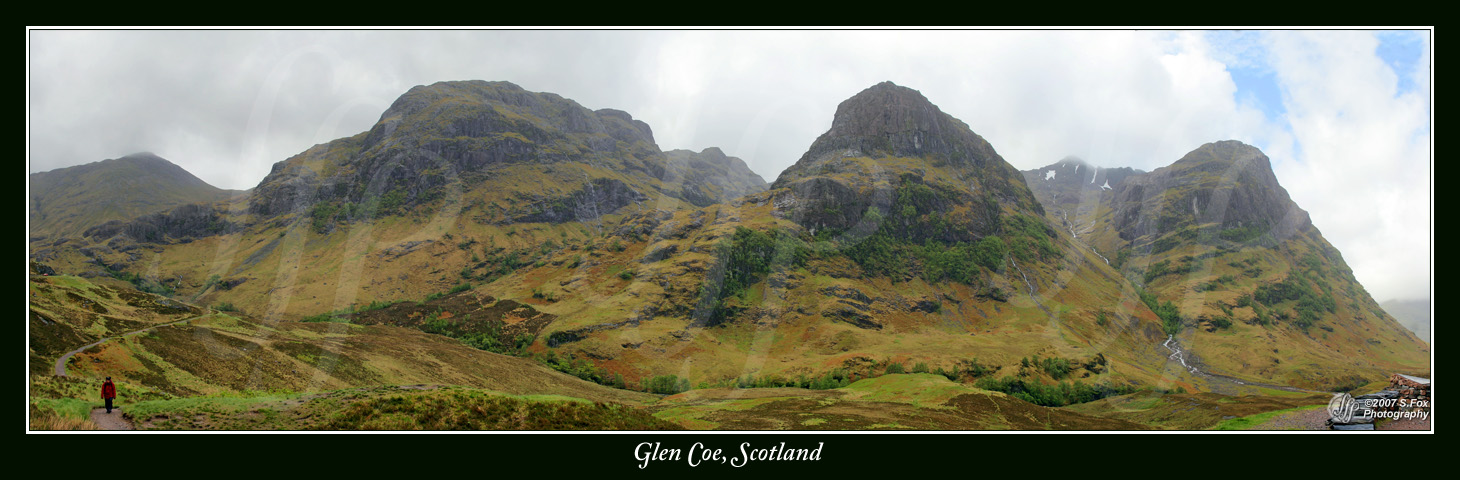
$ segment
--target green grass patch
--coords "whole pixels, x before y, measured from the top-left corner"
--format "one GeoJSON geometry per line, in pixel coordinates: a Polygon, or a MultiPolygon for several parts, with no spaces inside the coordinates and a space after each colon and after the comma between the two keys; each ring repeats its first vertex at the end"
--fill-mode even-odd
{"type": "Polygon", "coordinates": [[[42,398],[37,399],[32,399],[31,403],[43,411],[50,411],[61,417],[78,420],[90,420],[90,411],[97,406],[102,405],[101,401],[94,402],[69,398],[56,399],[42,398]]]}
{"type": "Polygon", "coordinates": [[[852,394],[855,399],[865,401],[904,403],[926,408],[952,408],[942,405],[948,401],[962,394],[986,394],[990,392],[951,381],[941,375],[918,373],[914,374],[895,374],[860,380],[840,389],[852,394]]]}
{"type": "Polygon", "coordinates": [[[1225,420],[1212,427],[1211,430],[1250,430],[1266,423],[1276,417],[1285,414],[1325,408],[1325,405],[1312,405],[1307,406],[1268,412],[1225,420]]]}

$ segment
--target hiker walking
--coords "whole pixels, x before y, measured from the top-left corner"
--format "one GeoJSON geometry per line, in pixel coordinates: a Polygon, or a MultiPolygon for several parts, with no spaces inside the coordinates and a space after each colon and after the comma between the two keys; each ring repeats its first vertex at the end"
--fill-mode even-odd
{"type": "Polygon", "coordinates": [[[114,399],[116,396],[116,389],[111,377],[107,376],[102,387],[102,396],[105,401],[105,407],[108,414],[112,412],[114,399]]]}

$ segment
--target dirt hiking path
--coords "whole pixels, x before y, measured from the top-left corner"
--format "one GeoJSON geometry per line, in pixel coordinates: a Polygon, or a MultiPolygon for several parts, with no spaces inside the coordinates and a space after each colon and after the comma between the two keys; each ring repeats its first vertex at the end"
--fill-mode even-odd
{"type": "Polygon", "coordinates": [[[102,430],[134,430],[133,424],[122,416],[122,409],[119,407],[114,407],[112,413],[106,413],[105,408],[96,408],[91,411],[91,420],[102,430]]]}
{"type": "Polygon", "coordinates": [[[67,376],[66,371],[66,362],[73,356],[86,350],[109,340],[126,337],[149,331],[158,327],[167,326],[192,320],[212,314],[209,314],[199,315],[169,322],[154,325],[141,329],[117,335],[107,337],[81,347],[62,356],[55,362],[55,375],[64,377],[67,376]]]}

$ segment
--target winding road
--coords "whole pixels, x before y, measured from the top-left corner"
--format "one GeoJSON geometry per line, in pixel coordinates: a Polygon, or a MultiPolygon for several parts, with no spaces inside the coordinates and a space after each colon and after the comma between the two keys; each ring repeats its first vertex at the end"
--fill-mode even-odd
{"type": "Polygon", "coordinates": [[[158,327],[167,326],[192,320],[213,314],[209,313],[195,316],[173,321],[150,326],[145,328],[113,336],[106,337],[87,345],[83,346],[65,354],[58,359],[55,364],[55,375],[64,377],[67,376],[66,369],[66,363],[71,357],[88,349],[112,339],[123,338],[152,330],[158,327]]]}

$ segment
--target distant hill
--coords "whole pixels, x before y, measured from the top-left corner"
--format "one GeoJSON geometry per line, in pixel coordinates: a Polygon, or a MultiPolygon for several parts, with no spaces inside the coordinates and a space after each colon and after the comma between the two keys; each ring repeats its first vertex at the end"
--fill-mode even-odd
{"type": "Polygon", "coordinates": [[[1431,300],[1427,299],[1413,300],[1397,300],[1391,299],[1380,304],[1383,309],[1398,320],[1401,324],[1416,334],[1419,338],[1428,343],[1431,339],[1430,335],[1431,327],[1431,300]]]}
{"type": "Polygon", "coordinates": [[[664,179],[667,184],[679,183],[681,187],[681,197],[693,204],[701,207],[750,194],[765,191],[768,185],[762,177],[750,170],[742,159],[726,156],[719,148],[711,147],[697,153],[689,150],[672,150],[665,153],[669,160],[668,164],[671,175],[664,179]]]}
{"type": "Polygon", "coordinates": [[[240,192],[216,188],[169,161],[150,153],[139,153],[117,158],[38,173],[30,174],[30,238],[77,237],[89,228],[114,220],[122,221],[149,214],[161,212],[187,204],[224,200],[240,192]]]}

